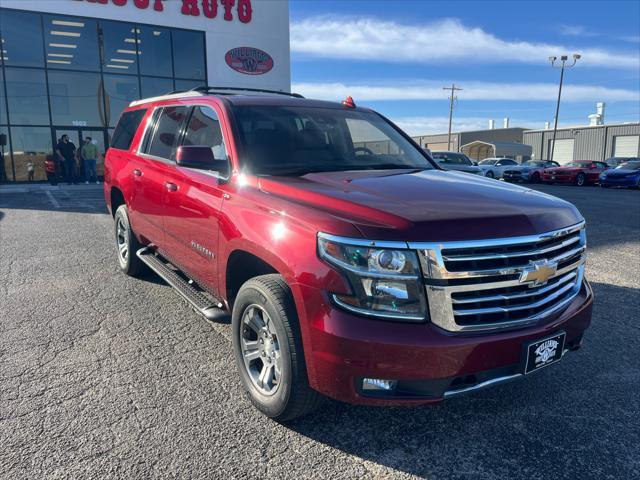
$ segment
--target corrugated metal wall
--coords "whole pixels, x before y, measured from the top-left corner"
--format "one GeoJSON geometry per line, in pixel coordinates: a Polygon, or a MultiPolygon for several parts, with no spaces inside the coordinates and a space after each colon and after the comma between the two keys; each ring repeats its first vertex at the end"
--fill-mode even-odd
{"type": "MultiPolygon", "coordinates": [[[[594,160],[601,161],[605,160],[613,155],[614,137],[620,135],[640,135],[640,122],[636,124],[589,127],[582,127],[566,129],[558,129],[556,139],[575,139],[574,145],[573,160],[594,160]]],[[[553,134],[553,130],[529,131],[523,133],[523,143],[533,146],[534,159],[546,159],[553,134]]]]}

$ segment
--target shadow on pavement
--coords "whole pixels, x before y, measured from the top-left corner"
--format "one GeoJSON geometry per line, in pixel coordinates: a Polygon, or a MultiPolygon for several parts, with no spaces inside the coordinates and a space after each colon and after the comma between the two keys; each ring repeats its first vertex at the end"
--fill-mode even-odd
{"type": "Polygon", "coordinates": [[[430,407],[406,408],[375,408],[350,406],[331,401],[316,413],[286,425],[296,432],[352,455],[408,473],[423,477],[507,478],[516,464],[524,477],[530,477],[541,471],[569,472],[577,478],[597,475],[601,464],[604,473],[620,479],[630,475],[638,466],[634,442],[638,440],[636,419],[620,420],[630,412],[637,412],[640,405],[636,392],[640,390],[639,364],[635,349],[640,336],[637,326],[640,298],[638,289],[595,283],[593,287],[597,301],[592,325],[585,335],[584,348],[568,355],[559,364],[516,382],[455,399],[430,407]],[[611,328],[613,323],[627,323],[629,328],[611,328]],[[618,459],[612,460],[609,451],[615,451],[618,459]],[[616,316],[612,318],[610,309],[615,307],[616,316]],[[626,350],[630,345],[635,350],[631,354],[626,350]]]}

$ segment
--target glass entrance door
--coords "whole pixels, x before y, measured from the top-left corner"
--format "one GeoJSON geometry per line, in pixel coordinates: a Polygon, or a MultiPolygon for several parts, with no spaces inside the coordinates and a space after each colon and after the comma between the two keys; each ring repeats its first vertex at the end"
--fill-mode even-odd
{"type": "Polygon", "coordinates": [[[77,150],[76,161],[76,181],[80,181],[84,182],[84,166],[80,156],[80,150],[88,137],[97,145],[100,155],[97,161],[97,176],[103,179],[104,171],[104,157],[106,150],[106,133],[104,129],[78,128],[73,127],[69,128],[60,127],[54,129],[54,150],[56,149],[55,145],[60,141],[63,135],[68,135],[70,141],[75,145],[77,150]]]}

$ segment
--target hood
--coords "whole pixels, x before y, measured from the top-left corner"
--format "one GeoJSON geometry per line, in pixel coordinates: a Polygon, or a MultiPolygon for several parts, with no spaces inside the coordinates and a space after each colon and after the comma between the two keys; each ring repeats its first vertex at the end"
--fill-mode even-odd
{"type": "Polygon", "coordinates": [[[416,173],[404,170],[313,173],[300,177],[262,177],[259,181],[259,188],[266,193],[322,210],[328,214],[351,223],[359,229],[365,238],[382,240],[423,241],[441,241],[468,240],[537,234],[577,224],[582,218],[576,208],[567,202],[543,193],[486,178],[453,171],[429,170],[416,173]]]}
{"type": "Polygon", "coordinates": [[[546,171],[560,172],[564,172],[581,171],[586,169],[587,167],[564,166],[563,166],[559,166],[561,167],[550,167],[543,169],[546,171]]]}
{"type": "Polygon", "coordinates": [[[616,178],[617,177],[623,177],[629,175],[640,174],[640,169],[614,169],[610,170],[606,170],[604,173],[608,177],[616,178]]]}

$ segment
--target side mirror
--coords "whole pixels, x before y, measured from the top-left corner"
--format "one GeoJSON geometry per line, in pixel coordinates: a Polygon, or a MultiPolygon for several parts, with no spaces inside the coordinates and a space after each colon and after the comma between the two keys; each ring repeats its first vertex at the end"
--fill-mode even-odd
{"type": "Polygon", "coordinates": [[[176,158],[176,162],[179,166],[203,170],[217,171],[223,174],[227,173],[229,168],[228,161],[215,158],[212,148],[207,146],[182,146],[177,148],[176,158]]]}

